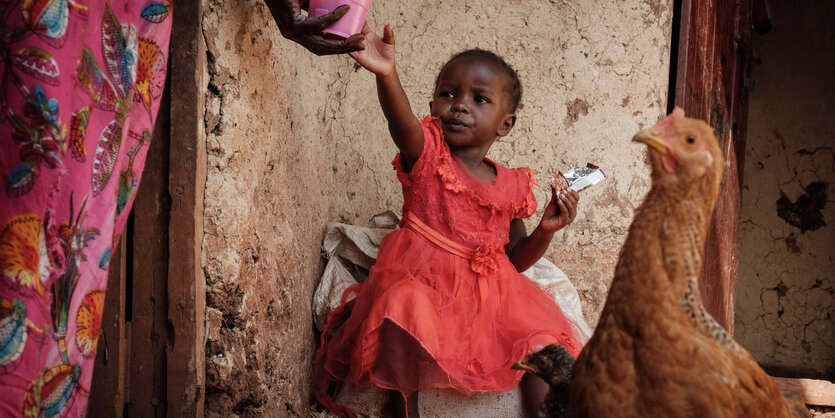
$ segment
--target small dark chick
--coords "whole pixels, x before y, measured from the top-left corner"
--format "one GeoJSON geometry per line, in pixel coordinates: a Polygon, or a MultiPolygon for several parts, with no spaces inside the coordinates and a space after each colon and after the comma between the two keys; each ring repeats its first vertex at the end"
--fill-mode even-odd
{"type": "Polygon", "coordinates": [[[572,376],[572,369],[576,358],[569,353],[562,345],[552,344],[514,364],[511,368],[529,372],[545,381],[550,388],[537,414],[537,418],[570,418],[569,399],[569,387],[572,376]]]}

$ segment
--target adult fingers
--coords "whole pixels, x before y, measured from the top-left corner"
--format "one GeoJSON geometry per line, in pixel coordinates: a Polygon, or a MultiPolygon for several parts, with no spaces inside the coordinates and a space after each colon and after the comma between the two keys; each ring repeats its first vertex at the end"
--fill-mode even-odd
{"type": "Polygon", "coordinates": [[[364,34],[355,34],[344,40],[345,45],[352,48],[356,47],[356,49],[352,49],[355,51],[362,50],[365,48],[363,41],[364,41],[364,34]]]}
{"type": "Polygon", "coordinates": [[[319,32],[336,22],[347,13],[350,8],[348,5],[341,5],[330,13],[316,17],[297,15],[295,27],[298,32],[319,32]]]}
{"type": "Polygon", "coordinates": [[[356,34],[347,39],[339,38],[333,38],[327,37],[321,34],[309,34],[294,40],[313,53],[320,56],[327,55],[340,54],[357,51],[364,49],[362,34],[356,34]]]}

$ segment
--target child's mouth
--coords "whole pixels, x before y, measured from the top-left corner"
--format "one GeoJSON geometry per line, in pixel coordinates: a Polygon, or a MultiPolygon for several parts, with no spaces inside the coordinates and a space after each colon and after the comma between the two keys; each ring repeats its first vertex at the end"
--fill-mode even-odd
{"type": "Polygon", "coordinates": [[[461,130],[467,128],[467,126],[464,122],[459,119],[455,118],[451,118],[453,119],[448,119],[445,123],[446,127],[455,130],[461,130]]]}

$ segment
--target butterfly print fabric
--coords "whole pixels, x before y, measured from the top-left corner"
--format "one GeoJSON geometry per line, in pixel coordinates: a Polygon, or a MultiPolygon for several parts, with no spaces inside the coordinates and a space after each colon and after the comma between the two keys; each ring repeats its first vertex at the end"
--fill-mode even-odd
{"type": "Polygon", "coordinates": [[[170,1],[82,0],[0,0],[0,231],[0,388],[0,416],[82,416],[86,414],[97,341],[101,327],[110,255],[125,225],[140,180],[166,76],[172,7],[170,1]]]}

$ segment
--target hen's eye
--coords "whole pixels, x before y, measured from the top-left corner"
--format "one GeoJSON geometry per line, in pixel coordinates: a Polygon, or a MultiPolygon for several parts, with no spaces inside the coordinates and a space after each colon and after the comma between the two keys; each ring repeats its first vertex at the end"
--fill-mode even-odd
{"type": "Polygon", "coordinates": [[[686,142],[689,144],[694,144],[696,141],[696,137],[693,135],[688,135],[686,138],[686,142]]]}

